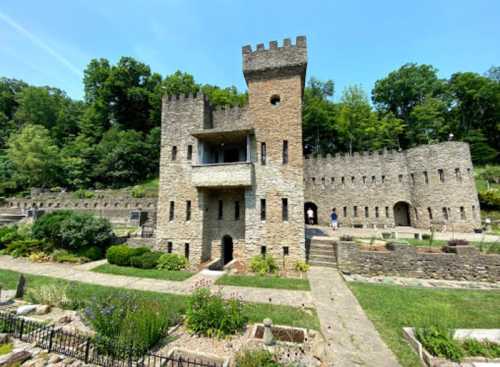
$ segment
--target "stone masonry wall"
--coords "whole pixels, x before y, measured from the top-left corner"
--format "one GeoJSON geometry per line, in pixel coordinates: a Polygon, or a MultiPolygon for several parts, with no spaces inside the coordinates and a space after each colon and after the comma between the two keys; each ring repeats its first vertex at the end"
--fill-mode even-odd
{"type": "Polygon", "coordinates": [[[362,251],[355,242],[345,242],[339,241],[337,245],[337,256],[338,268],[343,272],[371,276],[382,275],[421,278],[455,280],[481,281],[496,282],[500,281],[500,255],[485,255],[474,249],[467,254],[443,253],[418,253],[416,247],[405,245],[396,245],[394,251],[362,251]]]}
{"type": "Polygon", "coordinates": [[[421,146],[401,152],[390,151],[355,153],[351,156],[347,155],[340,155],[305,159],[305,201],[313,203],[318,206],[318,218],[320,223],[328,225],[331,209],[336,208],[341,225],[354,225],[386,227],[394,226],[394,205],[399,202],[408,203],[409,209],[410,225],[419,228],[430,228],[431,222],[438,223],[449,231],[470,231],[480,227],[479,205],[468,144],[459,142],[447,142],[438,144],[421,146]],[[448,219],[446,219],[443,208],[446,208],[448,219]],[[355,217],[354,207],[358,209],[355,217]]]}

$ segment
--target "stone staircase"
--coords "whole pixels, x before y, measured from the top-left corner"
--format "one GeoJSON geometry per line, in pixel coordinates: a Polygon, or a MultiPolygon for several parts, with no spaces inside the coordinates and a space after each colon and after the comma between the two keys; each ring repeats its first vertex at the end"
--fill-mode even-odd
{"type": "Polygon", "coordinates": [[[335,239],[328,237],[313,237],[309,239],[309,243],[307,255],[308,263],[312,266],[335,267],[337,266],[336,251],[335,239]]]}

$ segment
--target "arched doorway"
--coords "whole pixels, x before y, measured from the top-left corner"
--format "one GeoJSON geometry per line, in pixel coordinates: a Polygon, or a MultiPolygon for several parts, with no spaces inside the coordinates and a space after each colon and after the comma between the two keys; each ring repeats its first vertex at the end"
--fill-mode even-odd
{"type": "Polygon", "coordinates": [[[410,206],[407,202],[399,201],[401,202],[397,202],[394,206],[394,216],[395,226],[411,226],[410,215],[410,206]]]}
{"type": "Polygon", "coordinates": [[[227,235],[222,238],[222,255],[223,265],[227,264],[233,260],[233,241],[231,237],[227,235]]]}
{"type": "Polygon", "coordinates": [[[312,224],[318,224],[318,210],[317,205],[312,202],[306,202],[304,205],[304,220],[306,224],[311,224],[309,220],[308,215],[308,211],[310,208],[313,212],[313,222],[312,224]]]}

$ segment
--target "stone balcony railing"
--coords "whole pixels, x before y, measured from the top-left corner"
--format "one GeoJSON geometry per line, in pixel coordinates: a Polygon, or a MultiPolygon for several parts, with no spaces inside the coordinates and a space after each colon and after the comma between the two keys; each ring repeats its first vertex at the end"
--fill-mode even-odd
{"type": "Polygon", "coordinates": [[[195,187],[215,188],[220,187],[247,187],[253,185],[253,164],[250,162],[235,162],[233,163],[223,163],[209,164],[193,165],[192,170],[192,182],[195,187]]]}

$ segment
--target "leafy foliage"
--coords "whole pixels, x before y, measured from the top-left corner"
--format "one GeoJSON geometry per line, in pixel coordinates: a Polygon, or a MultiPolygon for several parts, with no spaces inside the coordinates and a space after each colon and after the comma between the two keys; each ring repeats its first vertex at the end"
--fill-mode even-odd
{"type": "Polygon", "coordinates": [[[143,247],[135,248],[130,247],[126,245],[114,245],[109,248],[106,253],[107,260],[111,264],[122,266],[131,266],[131,258],[150,252],[148,248],[143,247]]]}
{"type": "Polygon", "coordinates": [[[273,257],[269,255],[264,256],[260,255],[252,258],[250,262],[250,268],[252,272],[257,273],[262,275],[275,273],[279,269],[273,257]]]}
{"type": "Polygon", "coordinates": [[[133,267],[144,269],[152,269],[156,267],[160,258],[163,254],[159,252],[146,252],[141,255],[131,257],[130,262],[133,267]]]}
{"type": "Polygon", "coordinates": [[[220,338],[229,335],[234,334],[243,328],[247,321],[247,317],[243,314],[243,305],[239,300],[233,299],[226,301],[220,295],[212,294],[208,288],[199,288],[193,292],[188,301],[188,305],[186,315],[186,324],[189,329],[195,333],[211,337],[216,337],[220,338]]]}
{"type": "Polygon", "coordinates": [[[157,268],[161,270],[174,271],[179,271],[186,268],[188,264],[188,262],[186,258],[180,255],[176,254],[164,254],[159,258],[157,268]]]}
{"type": "Polygon", "coordinates": [[[416,328],[416,337],[429,352],[438,357],[442,357],[454,361],[460,361],[464,356],[463,350],[458,342],[453,339],[451,331],[439,326],[431,326],[423,328],[416,328]]]}
{"type": "Polygon", "coordinates": [[[275,361],[273,354],[267,350],[263,349],[259,349],[253,350],[249,349],[245,349],[237,354],[235,358],[235,363],[236,367],[278,367],[283,366],[275,361]]]}

